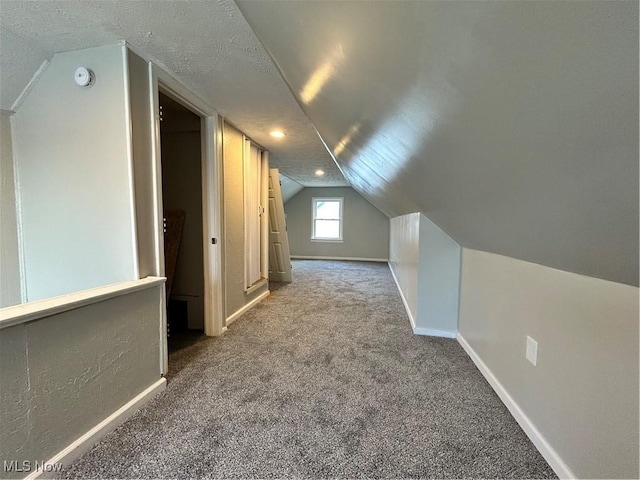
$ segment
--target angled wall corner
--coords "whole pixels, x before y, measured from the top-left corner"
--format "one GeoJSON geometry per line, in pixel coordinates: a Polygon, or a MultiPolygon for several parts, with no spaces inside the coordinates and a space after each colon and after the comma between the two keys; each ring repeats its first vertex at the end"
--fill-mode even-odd
{"type": "Polygon", "coordinates": [[[21,228],[27,302],[94,287],[138,278],[130,142],[126,46],[111,45],[57,54],[26,96],[14,117],[13,130],[13,145],[19,203],[19,224],[21,228]],[[86,67],[95,73],[95,84],[90,87],[79,87],[73,79],[77,67],[86,67]]]}
{"type": "Polygon", "coordinates": [[[454,338],[457,334],[461,251],[461,247],[436,225],[419,212],[390,219],[390,267],[399,289],[409,316],[414,333],[418,334],[454,338]]]}

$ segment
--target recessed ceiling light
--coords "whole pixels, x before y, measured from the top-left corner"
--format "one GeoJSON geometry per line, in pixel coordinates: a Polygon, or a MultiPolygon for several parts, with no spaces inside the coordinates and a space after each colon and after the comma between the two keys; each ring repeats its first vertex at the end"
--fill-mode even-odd
{"type": "Polygon", "coordinates": [[[275,131],[270,132],[270,135],[277,138],[283,138],[285,135],[285,133],[281,131],[277,130],[273,130],[275,131]]]}
{"type": "Polygon", "coordinates": [[[315,171],[315,175],[318,176],[323,176],[325,172],[321,169],[319,169],[315,171]]]}

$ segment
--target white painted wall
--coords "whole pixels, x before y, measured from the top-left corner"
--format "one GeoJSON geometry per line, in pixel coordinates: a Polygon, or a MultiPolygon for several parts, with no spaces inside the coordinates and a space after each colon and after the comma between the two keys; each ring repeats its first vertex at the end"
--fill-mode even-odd
{"type": "Polygon", "coordinates": [[[390,219],[389,264],[404,302],[413,327],[415,327],[415,321],[417,317],[418,303],[418,275],[419,253],[420,213],[413,213],[390,219]]]}
{"type": "Polygon", "coordinates": [[[390,219],[390,267],[402,296],[415,333],[419,334],[454,337],[457,331],[460,267],[460,246],[425,216],[418,212],[390,219]]]}
{"type": "MultiPolygon", "coordinates": [[[[163,285],[156,285],[148,288],[124,294],[41,318],[0,329],[0,456],[2,461],[9,460],[40,462],[48,460],[160,379],[161,353],[159,324],[164,306],[161,301],[163,285]]],[[[0,478],[13,478],[24,476],[29,472],[19,474],[0,470],[0,478]]]]}
{"type": "Polygon", "coordinates": [[[16,214],[16,201],[14,183],[14,171],[10,116],[3,110],[0,114],[0,240],[0,308],[21,303],[21,284],[18,228],[16,214]]]}
{"type": "Polygon", "coordinates": [[[14,131],[14,152],[21,206],[20,216],[25,263],[26,300],[31,301],[111,283],[138,278],[133,198],[129,106],[126,90],[128,86],[125,47],[121,45],[108,46],[58,54],[28,95],[15,116],[14,131]],[[78,87],[74,81],[74,71],[80,65],[94,70],[96,77],[95,85],[89,88],[78,87]]]}
{"type": "Polygon", "coordinates": [[[638,478],[639,422],[638,288],[557,270],[511,258],[464,248],[461,290],[459,332],[567,466],[579,478],[638,478]],[[524,358],[527,334],[538,342],[538,359],[535,367],[524,358]]]}
{"type": "Polygon", "coordinates": [[[455,337],[458,326],[458,317],[461,247],[450,237],[424,215],[420,215],[419,237],[420,241],[418,291],[418,314],[415,332],[429,335],[448,336],[455,337]]]}

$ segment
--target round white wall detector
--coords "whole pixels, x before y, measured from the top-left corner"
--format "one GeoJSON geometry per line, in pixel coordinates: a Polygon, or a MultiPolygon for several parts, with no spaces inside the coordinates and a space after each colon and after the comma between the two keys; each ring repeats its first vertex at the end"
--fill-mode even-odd
{"type": "Polygon", "coordinates": [[[95,81],[95,77],[94,73],[90,70],[84,67],[80,67],[76,69],[74,76],[76,82],[80,86],[87,87],[93,85],[94,81],[95,81]]]}

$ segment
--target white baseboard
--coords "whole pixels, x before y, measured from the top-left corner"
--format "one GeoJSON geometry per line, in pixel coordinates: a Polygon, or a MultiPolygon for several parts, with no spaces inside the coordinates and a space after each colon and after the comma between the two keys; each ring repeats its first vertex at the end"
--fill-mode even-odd
{"type": "Polygon", "coordinates": [[[416,327],[415,320],[409,308],[408,303],[400,286],[399,282],[393,269],[390,263],[389,268],[397,287],[404,305],[405,309],[410,321],[413,332],[416,335],[434,336],[439,337],[452,338],[456,338],[457,332],[446,331],[442,330],[423,328],[416,327]]]}
{"type": "Polygon", "coordinates": [[[389,268],[390,270],[399,292],[404,305],[405,309],[410,321],[412,329],[413,329],[415,333],[416,326],[415,325],[415,320],[409,308],[408,303],[400,286],[399,282],[393,269],[389,262],[389,268]]]}
{"type": "Polygon", "coordinates": [[[413,327],[413,333],[417,335],[433,336],[438,337],[451,338],[453,339],[457,337],[457,332],[453,331],[449,331],[434,329],[425,328],[421,328],[413,327]]]}
{"type": "Polygon", "coordinates": [[[348,257],[321,256],[311,256],[291,255],[290,258],[293,259],[319,260],[331,260],[354,261],[378,262],[387,263],[389,259],[377,258],[348,257]]]}
{"type": "MultiPolygon", "coordinates": [[[[134,413],[158,394],[166,388],[166,379],[163,377],[150,386],[113,413],[112,414],[44,463],[44,468],[52,467],[56,464],[62,464],[66,466],[86,452],[105,436],[121,424],[134,413]]],[[[29,480],[39,478],[46,478],[47,472],[40,469],[32,472],[27,476],[25,480],[29,480]]]]}
{"type": "Polygon", "coordinates": [[[232,323],[253,307],[258,303],[268,296],[269,296],[270,292],[271,291],[267,290],[261,294],[253,300],[239,309],[231,315],[226,319],[226,328],[232,323]]]}
{"type": "Polygon", "coordinates": [[[491,371],[460,333],[458,333],[457,340],[469,356],[526,434],[560,479],[573,479],[577,478],[576,476],[540,432],[491,371]]]}

